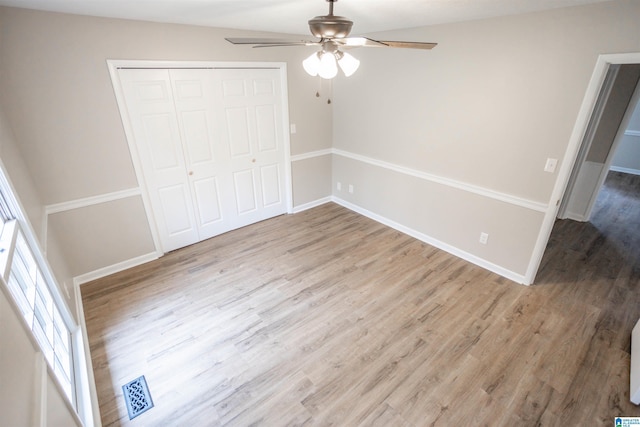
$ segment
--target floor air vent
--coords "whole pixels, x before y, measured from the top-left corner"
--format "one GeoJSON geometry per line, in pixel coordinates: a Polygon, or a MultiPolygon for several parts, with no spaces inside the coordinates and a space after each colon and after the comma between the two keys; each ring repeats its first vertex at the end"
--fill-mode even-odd
{"type": "Polygon", "coordinates": [[[122,386],[122,387],[127,408],[130,420],[150,409],[154,406],[148,389],[146,381],[144,376],[142,376],[122,386]]]}

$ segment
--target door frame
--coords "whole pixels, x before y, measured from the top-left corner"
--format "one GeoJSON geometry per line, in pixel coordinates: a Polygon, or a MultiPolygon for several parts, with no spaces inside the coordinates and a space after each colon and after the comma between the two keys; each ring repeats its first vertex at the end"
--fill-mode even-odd
{"type": "Polygon", "coordinates": [[[582,142],[587,131],[589,122],[596,107],[598,96],[604,83],[610,66],[617,64],[633,64],[640,63],[640,51],[631,53],[611,54],[603,54],[599,55],[582,103],[566,149],[550,199],[525,276],[525,283],[532,284],[538,271],[557,216],[561,201],[568,186],[569,180],[577,160],[582,142]]]}
{"type": "Polygon", "coordinates": [[[148,186],[145,180],[141,161],[135,139],[133,129],[127,109],[123,88],[118,75],[118,70],[124,68],[155,69],[274,69],[279,70],[282,102],[282,131],[284,148],[285,190],[286,210],[287,214],[293,213],[293,203],[289,122],[287,71],[286,62],[229,62],[207,61],[166,61],[144,60],[116,60],[108,59],[107,64],[130,153],[152,237],[156,256],[161,257],[164,253],[160,242],[158,226],[153,211],[148,186]]]}
{"type": "Polygon", "coordinates": [[[563,219],[570,219],[577,220],[577,218],[571,218],[568,211],[569,205],[569,201],[576,186],[580,184],[578,178],[580,171],[583,166],[599,125],[620,68],[620,64],[611,64],[608,69],[595,105],[577,155],[575,165],[573,168],[558,211],[558,218],[563,219]]]}
{"type": "Polygon", "coordinates": [[[579,177],[585,177],[581,174],[582,168],[587,168],[592,177],[596,175],[586,166],[586,157],[591,147],[595,133],[600,123],[601,117],[606,107],[612,89],[616,83],[621,64],[612,64],[609,68],[603,87],[584,140],[581,147],[558,213],[558,219],[569,219],[582,222],[589,221],[597,198],[610,170],[616,151],[620,145],[640,97],[640,83],[636,84],[632,90],[629,102],[623,114],[620,124],[612,141],[610,148],[599,172],[597,181],[592,185],[585,187],[583,182],[579,177]],[[582,197],[582,201],[587,200],[587,204],[584,210],[576,211],[569,211],[570,202],[575,197],[582,197]],[[583,190],[588,187],[590,193],[577,195],[571,194],[577,185],[581,185],[583,190]]]}
{"type": "Polygon", "coordinates": [[[637,103],[640,98],[640,81],[635,87],[628,105],[623,115],[623,117],[606,158],[596,184],[590,198],[586,212],[585,212],[583,221],[588,221],[590,218],[598,195],[603,186],[611,166],[616,151],[620,145],[630,121],[637,103]]]}

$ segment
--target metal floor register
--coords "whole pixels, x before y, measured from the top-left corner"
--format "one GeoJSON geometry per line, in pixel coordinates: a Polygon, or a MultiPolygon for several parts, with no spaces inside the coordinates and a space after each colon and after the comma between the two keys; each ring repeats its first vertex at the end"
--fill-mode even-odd
{"type": "Polygon", "coordinates": [[[138,378],[126,384],[122,387],[127,408],[130,420],[134,418],[150,409],[154,406],[148,388],[144,375],[138,378]]]}

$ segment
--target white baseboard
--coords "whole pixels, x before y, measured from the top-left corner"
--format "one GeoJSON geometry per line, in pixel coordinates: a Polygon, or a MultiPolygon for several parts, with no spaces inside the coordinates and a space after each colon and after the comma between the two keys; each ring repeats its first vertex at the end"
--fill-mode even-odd
{"type": "Polygon", "coordinates": [[[344,200],[336,197],[332,196],[332,201],[344,207],[408,235],[462,259],[506,278],[523,285],[529,285],[524,275],[518,274],[460,249],[433,238],[425,234],[410,228],[344,200]]]}
{"type": "Polygon", "coordinates": [[[294,207],[293,212],[294,214],[297,213],[316,207],[329,202],[333,201],[333,198],[330,196],[323,198],[304,204],[300,205],[294,207]]]}
{"type": "Polygon", "coordinates": [[[81,285],[124,270],[158,259],[162,254],[158,252],[154,252],[134,258],[109,266],[101,268],[97,270],[74,277],[74,283],[81,285]]]}
{"type": "Polygon", "coordinates": [[[575,212],[566,212],[564,216],[559,219],[567,219],[580,222],[584,222],[588,221],[588,218],[585,218],[584,215],[573,213],[575,212]]]}

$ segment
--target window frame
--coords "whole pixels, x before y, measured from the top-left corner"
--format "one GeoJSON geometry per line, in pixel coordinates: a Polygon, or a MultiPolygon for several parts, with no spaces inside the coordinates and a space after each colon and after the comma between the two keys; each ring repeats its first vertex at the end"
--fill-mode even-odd
{"type": "Polygon", "coordinates": [[[74,362],[74,350],[72,344],[72,334],[76,327],[63,318],[62,310],[53,295],[51,282],[47,280],[41,264],[37,259],[34,249],[28,244],[23,227],[15,219],[10,230],[13,234],[12,244],[8,249],[9,253],[3,276],[4,284],[8,289],[28,328],[35,337],[40,349],[48,363],[50,369],[58,380],[68,399],[75,407],[76,401],[74,362]],[[66,351],[59,351],[56,336],[64,340],[60,342],[66,351]],[[60,356],[65,356],[66,364],[62,365],[60,356]],[[63,334],[56,333],[56,329],[63,329],[63,334]],[[56,358],[60,366],[56,366],[56,358]],[[65,374],[61,379],[60,374],[65,374]]]}
{"type": "Polygon", "coordinates": [[[0,219],[0,286],[10,304],[19,318],[35,350],[43,354],[43,358],[46,362],[48,375],[79,425],[94,426],[92,402],[87,381],[88,357],[85,351],[83,334],[79,323],[75,319],[65,300],[62,296],[59,285],[53,274],[30,224],[25,215],[15,191],[8,179],[4,166],[0,160],[0,200],[3,209],[0,219]],[[71,396],[68,394],[53,365],[55,361],[55,353],[52,362],[48,359],[26,318],[9,285],[10,274],[19,234],[21,235],[40,272],[61,319],[69,333],[69,347],[71,396]],[[10,215],[14,218],[7,220],[10,215]]]}

